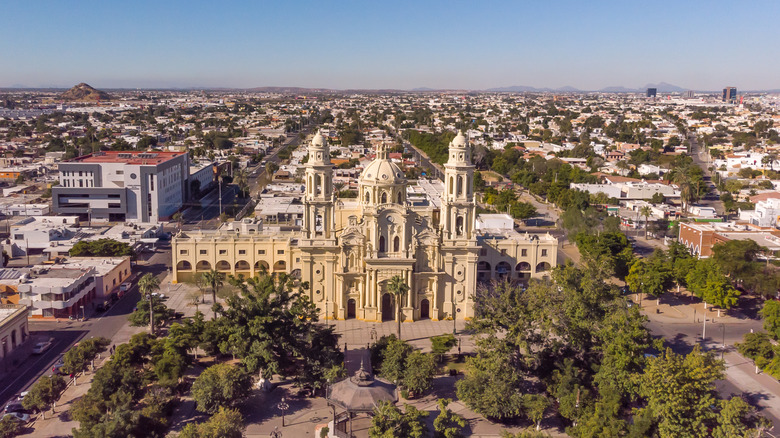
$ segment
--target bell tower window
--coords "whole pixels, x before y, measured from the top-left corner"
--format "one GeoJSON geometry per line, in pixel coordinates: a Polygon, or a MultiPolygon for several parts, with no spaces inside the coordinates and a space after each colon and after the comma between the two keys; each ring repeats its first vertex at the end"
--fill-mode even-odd
{"type": "Polygon", "coordinates": [[[393,247],[393,251],[395,252],[399,252],[400,250],[400,238],[397,236],[394,237],[393,247]]]}
{"type": "Polygon", "coordinates": [[[381,202],[382,204],[386,204],[387,202],[387,193],[385,192],[383,192],[381,198],[381,202]]]}
{"type": "Polygon", "coordinates": [[[381,252],[385,252],[385,238],[384,236],[380,236],[379,241],[378,251],[381,252]]]}

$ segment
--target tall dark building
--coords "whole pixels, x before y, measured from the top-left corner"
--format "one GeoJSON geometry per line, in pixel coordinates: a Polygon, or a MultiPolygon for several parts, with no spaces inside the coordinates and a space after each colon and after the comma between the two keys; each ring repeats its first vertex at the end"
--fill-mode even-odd
{"type": "Polygon", "coordinates": [[[657,88],[647,88],[646,93],[646,97],[650,98],[651,97],[656,97],[657,95],[657,88]]]}
{"type": "Polygon", "coordinates": [[[727,87],[723,89],[723,91],[722,98],[723,102],[729,102],[733,103],[736,102],[737,98],[737,91],[736,87],[727,87]]]}

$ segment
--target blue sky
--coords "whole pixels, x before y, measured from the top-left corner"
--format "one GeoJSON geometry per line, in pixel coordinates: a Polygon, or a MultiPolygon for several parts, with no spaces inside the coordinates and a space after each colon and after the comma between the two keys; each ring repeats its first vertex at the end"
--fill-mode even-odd
{"type": "Polygon", "coordinates": [[[0,1],[0,86],[70,86],[83,81],[97,87],[222,87],[291,86],[338,88],[390,88],[409,89],[419,87],[481,89],[513,85],[594,89],[610,86],[636,87],[663,81],[686,88],[715,90],[731,84],[741,89],[780,88],[779,26],[780,4],[777,0],[741,2],[711,0],[653,1],[428,1],[171,1],[0,1]]]}

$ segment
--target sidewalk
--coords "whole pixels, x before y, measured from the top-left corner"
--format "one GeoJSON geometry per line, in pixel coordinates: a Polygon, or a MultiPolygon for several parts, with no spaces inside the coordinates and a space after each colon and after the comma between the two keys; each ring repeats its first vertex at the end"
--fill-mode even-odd
{"type": "Polygon", "coordinates": [[[757,375],[756,368],[752,361],[735,352],[729,352],[724,355],[724,360],[726,364],[726,372],[732,383],[753,403],[759,406],[776,418],[780,418],[780,384],[777,379],[759,370],[757,375]]]}

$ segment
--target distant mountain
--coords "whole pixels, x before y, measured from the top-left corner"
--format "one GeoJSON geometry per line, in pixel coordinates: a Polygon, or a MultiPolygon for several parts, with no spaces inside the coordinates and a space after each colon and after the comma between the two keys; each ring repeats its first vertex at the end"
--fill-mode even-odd
{"type": "Polygon", "coordinates": [[[424,92],[437,91],[437,89],[426,87],[421,87],[417,88],[414,88],[409,91],[418,92],[424,92]]]}
{"type": "Polygon", "coordinates": [[[88,102],[96,102],[102,100],[104,101],[111,100],[111,96],[107,93],[96,89],[85,83],[81,83],[59,95],[60,100],[88,102]]]}
{"type": "Polygon", "coordinates": [[[560,87],[555,89],[554,91],[563,92],[580,92],[583,90],[580,90],[574,87],[570,86],[563,86],[565,87],[560,87]]]}
{"type": "Polygon", "coordinates": [[[528,86],[507,86],[503,87],[491,88],[484,91],[491,92],[537,92],[552,91],[548,88],[539,88],[528,86]]]}
{"type": "Polygon", "coordinates": [[[334,91],[330,89],[316,88],[294,87],[281,87],[271,86],[269,87],[262,87],[250,88],[246,91],[258,92],[279,93],[316,93],[329,92],[334,91]]]}
{"type": "Polygon", "coordinates": [[[609,86],[598,90],[599,92],[618,93],[634,93],[640,91],[637,89],[631,89],[621,86],[609,86]]]}
{"type": "Polygon", "coordinates": [[[669,93],[682,92],[687,90],[683,88],[672,84],[661,82],[657,84],[647,84],[643,89],[652,88],[656,88],[658,93],[669,93]]]}

